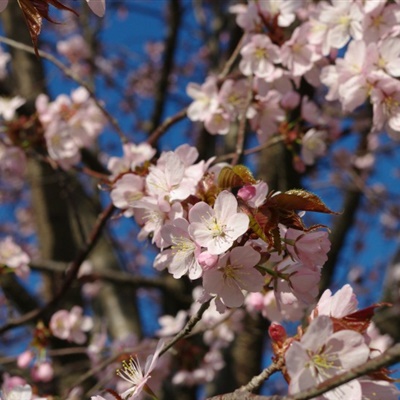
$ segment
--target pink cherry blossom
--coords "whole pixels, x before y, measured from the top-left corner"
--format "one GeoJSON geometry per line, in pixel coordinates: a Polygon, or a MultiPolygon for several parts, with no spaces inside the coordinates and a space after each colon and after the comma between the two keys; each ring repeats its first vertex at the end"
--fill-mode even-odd
{"type": "Polygon", "coordinates": [[[217,349],[213,348],[205,354],[202,359],[201,363],[198,368],[192,369],[183,369],[179,371],[173,376],[172,380],[172,384],[189,386],[199,385],[212,382],[215,379],[217,371],[221,370],[225,364],[221,352],[217,349]]]}
{"type": "Polygon", "coordinates": [[[307,267],[315,270],[321,268],[328,259],[327,254],[330,249],[330,243],[327,232],[323,231],[316,231],[305,233],[305,232],[289,228],[286,233],[285,238],[287,241],[287,250],[294,259],[300,261],[307,267]]]}
{"type": "Polygon", "coordinates": [[[189,222],[182,218],[177,218],[169,223],[165,224],[161,230],[161,235],[164,240],[163,245],[165,247],[170,247],[169,249],[165,250],[158,255],[157,256],[154,263],[154,267],[159,270],[163,269],[167,266],[169,271],[176,280],[180,278],[187,273],[190,279],[196,279],[200,277],[202,273],[202,269],[196,258],[196,257],[200,251],[200,246],[193,241],[189,235],[188,230],[189,222]]]}
{"type": "Polygon", "coordinates": [[[361,39],[362,35],[362,23],[364,15],[360,7],[357,3],[338,0],[333,0],[331,4],[323,1],[314,17],[310,19],[311,23],[311,30],[309,36],[310,42],[314,44],[322,44],[322,54],[328,55],[331,48],[340,49],[346,45],[350,38],[361,39]]]}
{"type": "Polygon", "coordinates": [[[363,35],[363,40],[370,42],[385,38],[399,22],[399,6],[395,4],[386,4],[386,1],[370,1],[365,3],[364,10],[366,13],[362,23],[363,35]]]}
{"type": "Polygon", "coordinates": [[[68,58],[70,62],[77,62],[89,57],[90,53],[87,42],[85,40],[81,35],[75,34],[66,40],[62,40],[57,43],[57,51],[64,56],[68,58]]]}
{"type": "Polygon", "coordinates": [[[68,169],[73,165],[80,161],[80,155],[79,150],[84,147],[90,147],[102,130],[106,121],[104,115],[90,96],[89,92],[84,87],[80,87],[71,92],[71,96],[64,95],[60,95],[51,103],[46,95],[39,95],[36,101],[36,108],[38,112],[39,118],[45,130],[45,137],[50,157],[56,160],[64,169],[68,169]]]}
{"type": "Polygon", "coordinates": [[[287,27],[293,23],[296,17],[295,12],[304,5],[304,0],[267,0],[259,3],[260,9],[265,14],[271,19],[277,18],[278,26],[283,27],[287,27]]]}
{"type": "Polygon", "coordinates": [[[152,243],[155,243],[159,248],[163,247],[163,240],[161,236],[161,229],[168,220],[173,220],[180,217],[183,217],[183,206],[178,202],[171,204],[163,199],[146,196],[139,200],[135,204],[134,216],[136,220],[142,228],[138,235],[138,240],[145,240],[150,235],[152,235],[152,243]]]}
{"type": "Polygon", "coordinates": [[[238,205],[235,196],[227,191],[223,191],[218,195],[213,208],[204,202],[200,202],[194,205],[189,212],[189,232],[194,241],[198,243],[201,247],[206,247],[211,254],[219,255],[228,250],[236,239],[247,231],[249,224],[249,219],[247,215],[238,211],[238,205]]]}
{"type": "Polygon", "coordinates": [[[117,180],[110,194],[113,204],[118,208],[125,210],[124,215],[128,217],[133,215],[133,208],[138,200],[142,198],[144,194],[144,179],[138,175],[132,174],[126,174],[122,176],[122,178],[117,180]]]}
{"type": "Polygon", "coordinates": [[[199,85],[194,83],[190,83],[187,88],[187,94],[195,100],[189,107],[187,113],[188,117],[193,121],[203,121],[209,117],[218,107],[218,90],[215,77],[208,77],[203,85],[199,85]]]}
{"type": "Polygon", "coordinates": [[[230,124],[231,123],[229,114],[222,108],[218,108],[210,113],[204,121],[204,125],[208,132],[212,134],[216,134],[225,135],[229,132],[230,124]]]}
{"type": "MultiPolygon", "coordinates": [[[[256,292],[261,290],[264,284],[262,276],[254,267],[259,262],[260,258],[259,253],[249,246],[235,248],[230,252],[222,256],[215,267],[204,272],[203,277],[203,285],[205,292],[212,295],[216,295],[218,300],[225,306],[230,307],[240,307],[244,301],[244,296],[242,290],[252,292],[256,292]]],[[[217,304],[217,308],[220,312],[224,308],[217,304]]]]}
{"type": "Polygon", "coordinates": [[[243,47],[241,51],[242,59],[239,66],[242,73],[246,76],[254,75],[261,78],[265,78],[273,74],[275,68],[274,65],[280,62],[280,54],[279,47],[272,43],[268,36],[260,34],[252,36],[250,42],[243,47]]]}
{"type": "Polygon", "coordinates": [[[295,262],[288,257],[276,265],[276,272],[280,274],[274,278],[274,287],[276,298],[278,303],[278,307],[298,301],[303,304],[303,309],[304,307],[314,303],[318,294],[318,286],[320,279],[320,268],[311,269],[298,262],[295,262]]]}
{"type": "MultiPolygon", "coordinates": [[[[290,377],[289,393],[294,394],[303,391],[351,368],[363,364],[368,360],[369,354],[369,349],[364,340],[363,336],[355,331],[347,330],[342,330],[334,333],[333,328],[333,324],[330,318],[326,316],[320,316],[313,320],[302,337],[300,341],[294,341],[286,352],[285,357],[287,370],[290,377]]],[[[361,385],[356,381],[352,381],[326,393],[323,397],[330,400],[341,400],[345,399],[361,400],[361,385]]]]}
{"type": "MultiPolygon", "coordinates": [[[[202,176],[204,171],[205,165],[203,162],[196,165],[190,165],[193,161],[193,157],[189,158],[177,149],[179,152],[166,152],[161,155],[156,165],[150,166],[150,171],[146,178],[146,188],[150,196],[158,197],[166,200],[170,202],[177,200],[184,200],[190,195],[195,193],[196,187],[199,180],[202,176]]],[[[194,153],[196,160],[197,156],[197,149],[194,153]]],[[[185,150],[191,150],[188,148],[185,150]]]]}
{"type": "Polygon", "coordinates": [[[265,96],[256,96],[256,101],[249,109],[248,116],[251,120],[251,126],[258,133],[261,143],[266,141],[277,132],[279,123],[285,120],[285,111],[281,108],[280,103],[282,96],[277,90],[269,90],[265,96]]]}
{"type": "Polygon", "coordinates": [[[373,112],[374,110],[373,118],[374,128],[378,130],[383,128],[386,123],[388,128],[388,129],[393,131],[400,132],[400,84],[398,80],[388,77],[378,80],[378,81],[371,93],[371,101],[373,105],[373,112]]]}
{"type": "Polygon", "coordinates": [[[3,387],[2,394],[2,399],[5,400],[31,400],[32,398],[32,389],[30,385],[26,384],[24,385],[18,385],[6,391],[3,387]]]}
{"type": "Polygon", "coordinates": [[[294,30],[291,38],[282,45],[281,50],[281,54],[282,64],[287,67],[293,76],[302,76],[313,67],[314,62],[322,57],[317,50],[316,46],[311,44],[308,39],[308,33],[311,26],[304,24],[294,30]]]}
{"type": "Polygon", "coordinates": [[[225,111],[229,116],[231,120],[233,120],[238,117],[244,112],[246,104],[246,100],[250,87],[248,83],[245,79],[241,79],[236,81],[227,78],[222,85],[218,95],[219,104],[225,111]]]}
{"type": "Polygon", "coordinates": [[[180,310],[175,317],[168,315],[164,315],[158,318],[158,322],[161,327],[155,334],[159,337],[165,337],[172,336],[176,334],[183,329],[188,316],[186,311],[180,310]]]}
{"type": "Polygon", "coordinates": [[[247,5],[243,4],[236,4],[230,7],[229,10],[232,13],[237,15],[236,22],[240,27],[246,31],[254,31],[261,25],[261,21],[260,14],[266,17],[266,16],[263,12],[263,10],[259,7],[259,3],[253,0],[249,0],[247,5]]]}
{"type": "Polygon", "coordinates": [[[92,317],[84,316],[82,308],[78,306],[74,306],[69,313],[67,310],[60,310],[53,314],[49,325],[53,335],[61,339],[67,340],[79,344],[83,344],[86,340],[86,335],[84,332],[91,330],[93,325],[92,317]]]}
{"type": "Polygon", "coordinates": [[[312,128],[306,132],[302,139],[301,156],[302,159],[306,165],[313,165],[318,157],[323,156],[326,152],[327,146],[326,142],[327,136],[327,132],[323,130],[319,130],[312,128]]]}
{"type": "Polygon", "coordinates": [[[135,399],[139,397],[151,376],[150,374],[156,366],[161,352],[164,346],[164,341],[160,340],[153,355],[147,358],[144,368],[143,370],[137,357],[130,357],[128,361],[123,361],[122,368],[117,370],[117,375],[129,383],[130,387],[120,395],[125,398],[135,399]]]}
{"type": "Polygon", "coordinates": [[[16,244],[12,238],[8,236],[4,239],[0,241],[0,267],[6,267],[12,269],[15,273],[21,277],[26,277],[29,272],[29,266],[30,258],[28,254],[22,250],[22,248],[16,244]]]}
{"type": "Polygon", "coordinates": [[[112,172],[112,177],[116,177],[120,174],[125,172],[134,171],[136,167],[142,165],[146,161],[148,161],[152,159],[156,152],[157,151],[147,143],[141,143],[137,145],[133,143],[125,143],[123,146],[123,157],[110,157],[107,167],[112,172]]]}
{"type": "Polygon", "coordinates": [[[310,317],[313,318],[319,315],[325,315],[330,316],[336,318],[342,318],[356,311],[357,310],[358,302],[356,296],[353,291],[352,287],[348,283],[339,290],[333,295],[330,289],[325,290],[318,302],[314,310],[311,312],[310,317]]]}
{"type": "Polygon", "coordinates": [[[400,392],[394,384],[390,382],[382,380],[373,380],[361,378],[358,381],[361,386],[362,395],[362,399],[375,399],[373,398],[388,400],[399,400],[400,392]]]}

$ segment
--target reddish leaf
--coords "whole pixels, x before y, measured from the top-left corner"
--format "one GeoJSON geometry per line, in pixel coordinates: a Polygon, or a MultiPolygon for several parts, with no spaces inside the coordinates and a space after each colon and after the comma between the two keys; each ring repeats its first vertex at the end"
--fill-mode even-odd
{"type": "Polygon", "coordinates": [[[319,212],[333,214],[338,214],[328,208],[317,195],[301,189],[294,189],[296,190],[291,190],[269,197],[267,204],[270,207],[276,207],[282,209],[295,211],[296,210],[319,212]]]}
{"type": "Polygon", "coordinates": [[[355,330],[360,333],[364,333],[367,329],[369,325],[374,314],[376,308],[383,306],[388,306],[388,303],[379,303],[357,311],[344,317],[340,319],[332,318],[334,325],[334,331],[345,329],[355,330]]]}
{"type": "Polygon", "coordinates": [[[42,21],[43,18],[51,22],[56,23],[49,17],[49,4],[59,9],[70,11],[77,15],[75,11],[59,2],[58,0],[17,0],[20,7],[23,13],[26,23],[28,27],[31,38],[36,54],[38,55],[37,43],[38,37],[41,31],[42,21]]]}
{"type": "Polygon", "coordinates": [[[256,215],[250,215],[250,227],[257,236],[263,240],[268,243],[269,241],[267,237],[264,232],[264,229],[268,220],[266,216],[265,215],[261,213],[257,213],[256,215]]]}

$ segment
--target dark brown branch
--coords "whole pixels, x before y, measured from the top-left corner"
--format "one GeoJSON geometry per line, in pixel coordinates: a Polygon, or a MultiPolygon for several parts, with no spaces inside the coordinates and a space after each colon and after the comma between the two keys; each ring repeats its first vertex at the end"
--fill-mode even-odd
{"type": "Polygon", "coordinates": [[[199,321],[200,321],[204,312],[208,309],[211,299],[203,303],[199,309],[196,314],[191,317],[185,326],[168,344],[164,346],[163,350],[160,353],[160,355],[164,354],[167,350],[174,346],[178,341],[188,335],[199,321]]]}
{"type": "Polygon", "coordinates": [[[169,14],[168,32],[165,41],[165,49],[163,66],[157,89],[155,92],[155,99],[153,112],[150,121],[150,125],[147,130],[151,132],[160,124],[163,114],[168,93],[169,83],[170,77],[174,67],[174,62],[178,41],[178,34],[182,19],[182,10],[180,0],[170,0],[170,4],[168,12],[169,14]]]}

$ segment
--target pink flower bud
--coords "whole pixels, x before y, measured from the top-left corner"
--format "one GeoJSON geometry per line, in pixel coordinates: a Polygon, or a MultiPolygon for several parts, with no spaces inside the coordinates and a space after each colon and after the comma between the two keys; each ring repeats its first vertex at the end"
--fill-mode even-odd
{"type": "Polygon", "coordinates": [[[54,371],[51,363],[47,361],[37,364],[32,368],[31,373],[32,378],[34,381],[47,382],[51,381],[52,380],[54,375],[54,371]]]}
{"type": "Polygon", "coordinates": [[[218,256],[217,255],[213,255],[206,251],[204,251],[198,255],[197,260],[200,265],[204,271],[206,271],[212,269],[216,264],[218,260],[218,256]]]}
{"type": "Polygon", "coordinates": [[[21,368],[27,368],[31,362],[33,360],[34,356],[33,352],[30,350],[26,350],[26,351],[22,353],[18,356],[17,363],[18,367],[21,368]]]}
{"type": "Polygon", "coordinates": [[[238,197],[244,200],[245,201],[247,201],[251,199],[255,196],[256,192],[256,188],[254,186],[248,185],[243,187],[238,191],[238,197]]]}
{"type": "Polygon", "coordinates": [[[272,322],[268,330],[269,335],[273,342],[278,343],[278,344],[283,343],[286,339],[287,336],[285,328],[280,324],[275,322],[272,322]]]}

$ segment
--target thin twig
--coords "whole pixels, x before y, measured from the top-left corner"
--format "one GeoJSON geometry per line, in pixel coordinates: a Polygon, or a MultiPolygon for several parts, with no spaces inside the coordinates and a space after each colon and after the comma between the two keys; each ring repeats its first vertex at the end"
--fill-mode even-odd
{"type": "Polygon", "coordinates": [[[173,125],[177,122],[185,118],[186,117],[187,107],[181,110],[174,115],[170,117],[167,118],[150,136],[147,140],[147,144],[154,145],[161,136],[173,125]]]}
{"type": "MultiPolygon", "coordinates": [[[[243,155],[249,155],[260,151],[266,148],[272,147],[273,146],[283,141],[283,140],[282,136],[276,136],[271,139],[267,142],[249,149],[243,151],[243,155]]],[[[219,162],[228,160],[233,158],[236,154],[236,152],[232,152],[232,153],[227,154],[217,157],[216,161],[214,162],[219,162]]]]}
{"type": "Polygon", "coordinates": [[[181,339],[189,334],[195,326],[201,319],[203,314],[208,308],[211,301],[211,299],[203,303],[199,309],[196,314],[191,317],[184,328],[167,344],[164,347],[160,353],[160,357],[163,354],[173,346],[181,339]]]}
{"type": "Polygon", "coordinates": [[[239,124],[237,138],[236,149],[234,157],[232,158],[231,165],[236,165],[240,158],[243,153],[243,149],[245,140],[246,126],[247,120],[246,115],[252,101],[253,97],[252,83],[253,81],[252,77],[248,78],[249,86],[245,104],[239,116],[239,124]]]}
{"type": "MultiPolygon", "coordinates": [[[[51,54],[42,50],[39,50],[39,56],[49,61],[61,70],[64,74],[77,83],[85,88],[88,92],[90,96],[94,101],[97,106],[103,113],[115,130],[123,143],[126,143],[128,140],[122,130],[118,122],[107,110],[104,106],[101,101],[98,100],[95,94],[88,84],[69,68],[55,57],[51,54]]],[[[27,52],[32,54],[36,54],[34,49],[32,47],[11,39],[1,36],[0,37],[0,42],[7,44],[7,45],[27,52]]]]}
{"type": "Polygon", "coordinates": [[[239,54],[242,47],[245,39],[245,35],[243,35],[237,45],[235,49],[228,60],[227,61],[222,71],[218,76],[218,80],[222,80],[226,78],[230,71],[239,54]]]}

